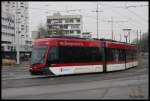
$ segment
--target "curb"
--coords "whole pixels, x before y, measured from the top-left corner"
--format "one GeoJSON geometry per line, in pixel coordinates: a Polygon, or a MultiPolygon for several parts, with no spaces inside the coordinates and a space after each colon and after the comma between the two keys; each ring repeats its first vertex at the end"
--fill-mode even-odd
{"type": "Polygon", "coordinates": [[[25,75],[23,76],[13,77],[9,78],[11,77],[6,77],[2,78],[2,82],[4,80],[13,80],[26,79],[31,79],[42,78],[47,77],[42,75],[37,76],[25,75]]]}
{"type": "Polygon", "coordinates": [[[8,66],[2,65],[2,68],[5,67],[3,68],[7,67],[5,68],[9,67],[7,68],[12,67],[18,67],[22,66],[25,67],[29,67],[31,65],[10,65],[8,66]]]}

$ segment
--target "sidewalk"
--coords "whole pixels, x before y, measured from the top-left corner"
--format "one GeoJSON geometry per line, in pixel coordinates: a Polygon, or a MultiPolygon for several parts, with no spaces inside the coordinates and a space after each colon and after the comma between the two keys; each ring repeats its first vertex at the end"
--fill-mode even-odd
{"type": "Polygon", "coordinates": [[[6,66],[2,66],[2,79],[11,79],[16,78],[21,76],[22,77],[26,76],[24,77],[28,76],[29,77],[30,76],[29,69],[30,68],[29,61],[24,61],[26,62],[22,62],[19,64],[12,65],[6,66]]]}
{"type": "Polygon", "coordinates": [[[22,67],[26,66],[24,67],[29,66],[30,62],[29,64],[29,61],[22,61],[24,62],[20,62],[20,64],[8,65],[4,66],[6,65],[2,65],[2,67],[6,68],[5,67],[7,68],[8,67],[15,67],[24,66],[22,67]]]}
{"type": "Polygon", "coordinates": [[[24,61],[26,62],[21,62],[20,64],[16,64],[7,66],[2,66],[2,73],[7,72],[12,72],[19,71],[23,72],[24,71],[28,71],[28,70],[30,66],[29,61],[24,61]]]}

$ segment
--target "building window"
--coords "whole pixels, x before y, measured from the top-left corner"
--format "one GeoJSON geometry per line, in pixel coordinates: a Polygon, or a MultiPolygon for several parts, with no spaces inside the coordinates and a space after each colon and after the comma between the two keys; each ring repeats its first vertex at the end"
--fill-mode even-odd
{"type": "Polygon", "coordinates": [[[80,22],[80,19],[75,20],[78,22],[80,22]]]}
{"type": "Polygon", "coordinates": [[[9,49],[12,47],[8,46],[6,47],[9,49]]]}
{"type": "Polygon", "coordinates": [[[51,23],[51,20],[49,19],[48,18],[47,23],[51,23]]]}
{"type": "Polygon", "coordinates": [[[17,12],[17,14],[20,14],[22,12],[17,12]]]}
{"type": "Polygon", "coordinates": [[[71,28],[79,28],[79,25],[72,25],[71,28]]]}
{"type": "Polygon", "coordinates": [[[69,23],[69,19],[65,19],[67,20],[64,22],[69,23]]]}
{"type": "Polygon", "coordinates": [[[70,33],[71,33],[75,32],[71,30],[70,33]]]}
{"type": "Polygon", "coordinates": [[[62,23],[62,20],[59,20],[58,23],[62,23]]]}
{"type": "Polygon", "coordinates": [[[63,27],[67,29],[68,27],[68,25],[63,25],[65,26],[63,27]]]}
{"type": "Polygon", "coordinates": [[[77,30],[77,34],[80,34],[82,32],[79,30],[77,30]]]}
{"type": "Polygon", "coordinates": [[[4,51],[4,46],[1,46],[1,51],[4,51]]]}
{"type": "Polygon", "coordinates": [[[13,51],[13,46],[11,46],[11,51],[13,51]]]}
{"type": "Polygon", "coordinates": [[[21,28],[21,30],[24,30],[24,28],[21,28]]]}
{"type": "Polygon", "coordinates": [[[74,22],[73,21],[73,19],[70,19],[70,23],[74,22]]]}

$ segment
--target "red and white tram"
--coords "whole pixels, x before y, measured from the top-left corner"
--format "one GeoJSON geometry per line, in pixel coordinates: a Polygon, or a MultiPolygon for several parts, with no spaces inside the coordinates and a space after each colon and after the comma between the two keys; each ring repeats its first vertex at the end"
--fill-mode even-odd
{"type": "Polygon", "coordinates": [[[33,44],[33,47],[31,59],[30,72],[33,75],[37,75],[41,74],[46,75],[57,75],[76,74],[85,73],[104,72],[115,71],[120,70],[124,70],[138,65],[137,56],[137,47],[134,45],[128,44],[121,42],[114,41],[102,39],[102,40],[87,39],[71,38],[42,38],[44,39],[40,39],[36,40],[33,44]]]}

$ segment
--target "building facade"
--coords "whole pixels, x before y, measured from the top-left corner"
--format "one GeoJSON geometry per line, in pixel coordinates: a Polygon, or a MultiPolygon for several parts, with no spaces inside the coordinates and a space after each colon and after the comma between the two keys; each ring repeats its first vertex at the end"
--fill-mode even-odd
{"type": "Polygon", "coordinates": [[[48,34],[51,35],[62,35],[69,36],[82,37],[82,16],[80,15],[62,15],[59,13],[54,13],[53,16],[47,16],[47,26],[48,34]]]}
{"type": "Polygon", "coordinates": [[[2,24],[2,40],[4,43],[9,40],[10,41],[12,42],[7,42],[7,47],[6,44],[2,44],[2,47],[3,51],[7,51],[9,48],[9,51],[11,51],[10,46],[13,47],[14,50],[16,50],[16,46],[18,42],[19,44],[19,51],[28,51],[30,50],[31,52],[31,44],[29,44],[31,40],[31,38],[29,36],[29,21],[28,6],[28,2],[24,2],[20,1],[21,2],[9,1],[3,1],[2,4],[2,18],[1,16],[2,24]],[[12,34],[9,34],[7,33],[11,33],[12,34]],[[7,32],[6,31],[7,28],[7,32]]]}
{"type": "Polygon", "coordinates": [[[1,28],[2,28],[1,33],[2,38],[1,41],[1,50],[4,51],[14,51],[15,49],[15,16],[14,15],[7,12],[2,11],[1,14],[2,14],[1,19],[2,22],[1,25],[2,23],[1,28]]]}
{"type": "Polygon", "coordinates": [[[83,38],[92,38],[92,36],[91,32],[83,32],[82,35],[83,38]]]}

